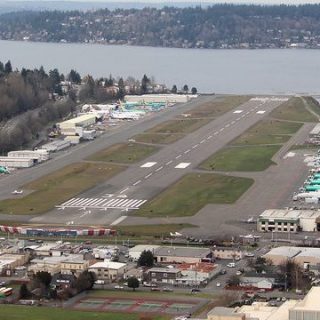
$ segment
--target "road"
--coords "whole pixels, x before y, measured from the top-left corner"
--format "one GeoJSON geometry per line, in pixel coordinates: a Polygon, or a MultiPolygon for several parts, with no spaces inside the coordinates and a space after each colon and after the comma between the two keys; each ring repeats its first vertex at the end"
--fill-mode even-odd
{"type": "MultiPolygon", "coordinates": [[[[63,203],[60,208],[55,209],[44,215],[30,219],[35,223],[61,223],[79,225],[108,225],[122,222],[132,209],[137,209],[143,204],[158,194],[187,173],[192,172],[203,161],[211,155],[216,152],[260,120],[284,101],[278,98],[260,98],[251,100],[213,120],[206,125],[176,142],[163,148],[158,152],[147,159],[129,167],[124,171],[100,185],[75,198],[63,203]]],[[[140,128],[141,133],[145,128],[140,128]]]]}

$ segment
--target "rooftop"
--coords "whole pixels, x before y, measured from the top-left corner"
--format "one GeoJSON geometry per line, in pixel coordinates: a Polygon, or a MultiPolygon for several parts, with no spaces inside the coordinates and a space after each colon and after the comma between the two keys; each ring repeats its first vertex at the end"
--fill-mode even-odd
{"type": "Polygon", "coordinates": [[[319,296],[320,298],[320,287],[312,287],[311,289],[302,301],[300,301],[291,309],[294,310],[305,310],[320,311],[319,296]]]}
{"type": "Polygon", "coordinates": [[[178,265],[177,268],[180,270],[187,271],[187,270],[200,272],[204,272],[206,273],[211,272],[218,267],[214,264],[210,263],[206,263],[200,262],[202,263],[190,263],[192,264],[187,263],[183,263],[178,265]]]}
{"type": "Polygon", "coordinates": [[[153,267],[155,268],[151,268],[147,271],[150,272],[154,272],[171,273],[179,273],[180,271],[179,269],[175,268],[168,268],[162,267],[164,268],[158,267],[153,267]]]}
{"type": "Polygon", "coordinates": [[[277,247],[270,250],[264,257],[273,256],[281,256],[289,258],[292,258],[299,254],[301,252],[301,248],[297,247],[281,246],[282,247],[277,247]]]}
{"type": "Polygon", "coordinates": [[[203,258],[207,256],[211,251],[209,248],[205,248],[187,247],[159,247],[159,248],[155,250],[155,255],[158,256],[162,256],[183,257],[188,257],[203,258]]]}
{"type": "Polygon", "coordinates": [[[83,122],[81,121],[86,121],[94,118],[97,116],[94,114],[85,114],[80,116],[79,116],[75,118],[70,119],[60,123],[58,124],[75,124],[83,122]]]}
{"type": "Polygon", "coordinates": [[[261,219],[297,219],[301,218],[308,219],[315,219],[320,216],[320,210],[303,210],[283,209],[268,209],[270,210],[266,210],[258,217],[261,219]]]}
{"type": "Polygon", "coordinates": [[[123,263],[108,261],[104,261],[102,262],[98,262],[90,266],[89,269],[95,269],[99,268],[112,269],[116,270],[121,269],[121,268],[127,266],[125,265],[127,264],[123,263]]]}

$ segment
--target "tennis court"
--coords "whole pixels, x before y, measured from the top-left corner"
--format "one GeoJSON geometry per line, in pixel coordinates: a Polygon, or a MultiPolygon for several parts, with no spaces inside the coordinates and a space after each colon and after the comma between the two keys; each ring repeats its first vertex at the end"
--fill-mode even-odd
{"type": "Polygon", "coordinates": [[[189,301],[160,300],[136,299],[107,298],[106,298],[83,298],[78,301],[74,304],[74,308],[76,309],[96,311],[109,311],[129,313],[131,312],[144,313],[169,314],[172,315],[178,315],[182,314],[191,313],[199,306],[197,302],[189,301]]]}

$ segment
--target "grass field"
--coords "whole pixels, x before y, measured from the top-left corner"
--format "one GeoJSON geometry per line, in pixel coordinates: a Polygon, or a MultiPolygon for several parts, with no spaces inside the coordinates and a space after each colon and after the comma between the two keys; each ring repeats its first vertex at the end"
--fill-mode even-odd
{"type": "Polygon", "coordinates": [[[186,228],[197,227],[191,224],[159,224],[157,225],[144,225],[122,226],[118,226],[115,228],[119,233],[119,235],[134,237],[135,236],[150,236],[154,237],[167,236],[172,232],[180,231],[181,229],[186,228]]]}
{"type": "Polygon", "coordinates": [[[181,179],[138,210],[137,215],[154,217],[155,216],[160,216],[164,217],[169,216],[191,216],[198,212],[201,208],[210,203],[215,204],[226,204],[233,203],[252,185],[253,181],[252,179],[242,178],[212,174],[187,174],[181,179]]]}
{"type": "Polygon", "coordinates": [[[184,136],[185,135],[176,133],[177,134],[157,133],[143,133],[132,137],[138,142],[146,143],[163,144],[169,144],[174,142],[184,137],[184,136]]]}
{"type": "Polygon", "coordinates": [[[240,136],[240,137],[229,144],[231,145],[243,145],[274,144],[279,144],[287,142],[291,137],[291,135],[297,132],[301,128],[303,124],[295,122],[281,121],[272,119],[268,119],[259,122],[240,136]]]}
{"type": "Polygon", "coordinates": [[[97,184],[107,180],[125,168],[123,167],[112,164],[96,163],[77,163],[65,167],[53,173],[36,180],[22,187],[25,190],[34,190],[34,192],[19,199],[9,199],[0,201],[0,213],[13,214],[38,214],[43,213],[54,207],[55,205],[65,201],[86,190],[91,188],[97,184]]]}
{"type": "MultiPolygon", "coordinates": [[[[302,99],[303,98],[295,97],[289,100],[278,107],[269,114],[274,118],[282,120],[296,121],[307,122],[317,122],[318,120],[316,116],[311,113],[306,109],[302,99]]],[[[306,101],[312,110],[316,111],[317,114],[320,114],[320,111],[315,107],[315,103],[309,99],[306,99],[306,101]]]]}
{"type": "MultiPolygon", "coordinates": [[[[74,320],[91,320],[95,319],[104,320],[138,320],[142,318],[137,314],[129,313],[92,312],[80,311],[76,311],[65,309],[58,308],[38,307],[23,306],[5,305],[1,305],[0,319],[6,320],[4,319],[17,320],[74,320]]],[[[148,319],[157,320],[164,320],[169,319],[169,317],[161,316],[149,316],[148,314],[148,319]]]]}
{"type": "Polygon", "coordinates": [[[169,134],[174,133],[181,133],[185,134],[190,133],[196,130],[209,123],[212,119],[178,119],[174,120],[169,120],[162,123],[146,131],[145,133],[165,133],[169,134]]]}
{"type": "Polygon", "coordinates": [[[217,117],[244,103],[248,101],[251,97],[247,96],[226,96],[221,99],[217,99],[210,102],[205,103],[195,108],[189,112],[186,113],[190,114],[191,119],[192,118],[211,117],[217,117]]]}
{"type": "Polygon", "coordinates": [[[208,170],[229,171],[261,171],[267,169],[270,165],[275,163],[271,159],[276,152],[281,148],[281,145],[263,146],[262,144],[261,146],[257,146],[227,147],[216,153],[201,164],[200,168],[208,170]]]}
{"type": "Polygon", "coordinates": [[[135,143],[129,143],[127,144],[116,144],[104,150],[98,152],[94,154],[87,158],[87,160],[94,161],[112,162],[119,163],[131,164],[132,163],[137,162],[149,156],[160,149],[155,146],[135,143]]]}
{"type": "Polygon", "coordinates": [[[308,96],[307,97],[303,97],[303,98],[306,102],[307,103],[308,103],[309,108],[314,112],[320,117],[320,107],[319,103],[312,97],[308,96]]]}

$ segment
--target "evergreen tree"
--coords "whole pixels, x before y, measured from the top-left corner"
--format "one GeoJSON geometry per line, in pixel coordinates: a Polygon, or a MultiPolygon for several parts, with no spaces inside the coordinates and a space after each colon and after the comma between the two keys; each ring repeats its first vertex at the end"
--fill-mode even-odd
{"type": "Polygon", "coordinates": [[[141,81],[141,93],[143,94],[147,93],[148,89],[148,85],[150,84],[150,80],[144,73],[144,75],[141,81]]]}
{"type": "Polygon", "coordinates": [[[134,292],[136,288],[139,288],[140,282],[139,284],[139,280],[135,277],[134,276],[129,278],[127,284],[128,282],[128,287],[133,289],[134,292]]]}
{"type": "Polygon", "coordinates": [[[188,85],[186,83],[183,87],[183,89],[182,89],[184,93],[188,93],[189,89],[188,85]]]}
{"type": "Polygon", "coordinates": [[[177,92],[177,86],[175,85],[173,85],[171,91],[171,93],[176,94],[177,92]]]}
{"type": "Polygon", "coordinates": [[[196,87],[192,87],[191,92],[193,95],[197,94],[197,88],[196,87]]]}
{"type": "Polygon", "coordinates": [[[154,257],[151,251],[147,250],[144,250],[141,254],[138,260],[138,266],[152,267],[154,264],[154,257]]]}
{"type": "Polygon", "coordinates": [[[4,66],[4,70],[5,74],[8,74],[12,72],[12,66],[10,60],[8,60],[4,66]]]}

